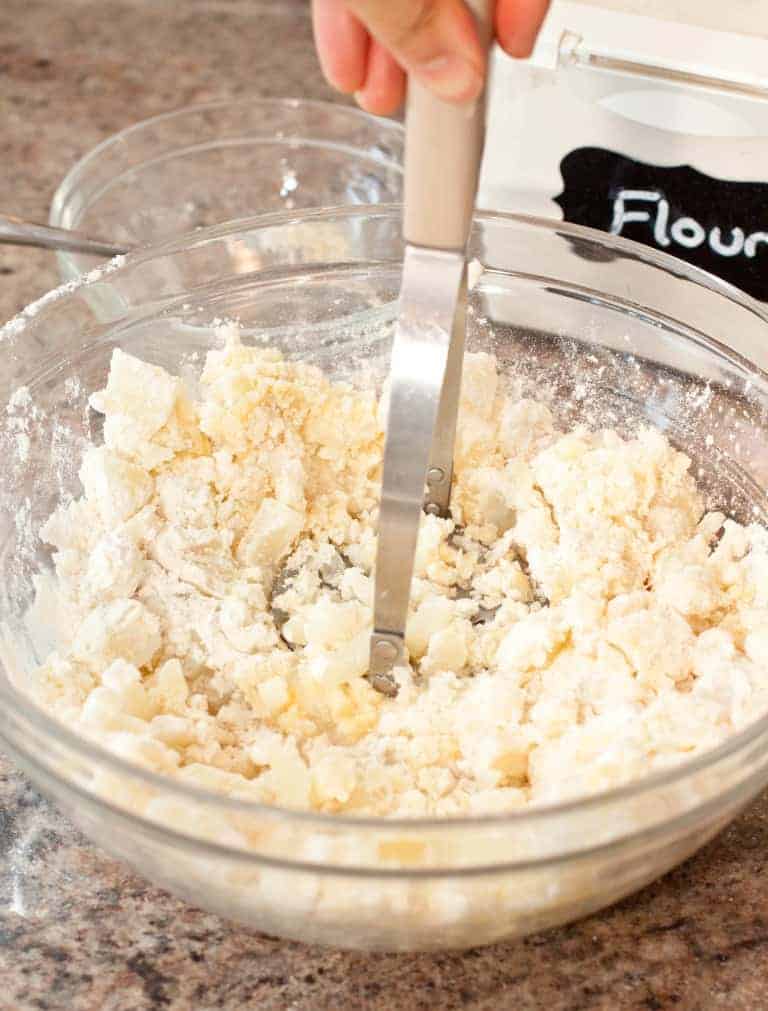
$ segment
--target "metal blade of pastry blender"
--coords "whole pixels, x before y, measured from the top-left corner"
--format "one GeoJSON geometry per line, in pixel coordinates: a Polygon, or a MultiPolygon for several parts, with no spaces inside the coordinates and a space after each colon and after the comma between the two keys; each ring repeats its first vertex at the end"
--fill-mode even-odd
{"type": "MultiPolygon", "coordinates": [[[[392,668],[405,663],[405,631],[416,547],[428,470],[440,471],[443,482],[430,481],[430,489],[440,485],[446,505],[449,490],[464,331],[459,334],[458,356],[451,351],[452,334],[462,315],[456,313],[460,297],[466,294],[466,246],[473,216],[484,137],[485,103],[483,95],[471,108],[442,102],[415,81],[409,87],[406,127],[404,234],[406,243],[399,311],[392,355],[386,443],[384,457],[374,595],[374,628],[371,636],[369,678],[374,688],[387,695],[397,693],[392,668]],[[439,413],[449,438],[435,438],[439,413]],[[453,385],[443,397],[448,362],[453,385]],[[439,464],[429,459],[436,450],[439,464]]],[[[492,0],[472,0],[471,5],[486,45],[490,41],[492,0]]]]}

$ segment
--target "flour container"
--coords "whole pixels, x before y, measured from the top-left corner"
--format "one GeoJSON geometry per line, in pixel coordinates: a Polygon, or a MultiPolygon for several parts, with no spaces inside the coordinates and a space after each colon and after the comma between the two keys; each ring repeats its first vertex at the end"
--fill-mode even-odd
{"type": "Polygon", "coordinates": [[[633,239],[714,273],[762,301],[768,301],[768,10],[746,0],[727,5],[643,3],[643,14],[616,9],[623,0],[602,0],[603,6],[557,1],[551,10],[530,61],[515,61],[498,52],[493,60],[492,107],[480,206],[565,220],[633,239]]]}

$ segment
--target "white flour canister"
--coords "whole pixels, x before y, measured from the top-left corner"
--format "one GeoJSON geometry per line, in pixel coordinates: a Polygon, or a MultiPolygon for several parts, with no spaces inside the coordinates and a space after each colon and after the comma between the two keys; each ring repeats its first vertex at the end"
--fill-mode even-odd
{"type": "Polygon", "coordinates": [[[491,89],[492,109],[479,202],[482,207],[563,219],[632,238],[682,258],[722,277],[763,301],[768,301],[768,4],[763,0],[731,0],[730,4],[649,1],[633,4],[636,13],[618,9],[630,0],[596,0],[601,6],[555,0],[531,60],[520,62],[495,53],[491,89]]]}

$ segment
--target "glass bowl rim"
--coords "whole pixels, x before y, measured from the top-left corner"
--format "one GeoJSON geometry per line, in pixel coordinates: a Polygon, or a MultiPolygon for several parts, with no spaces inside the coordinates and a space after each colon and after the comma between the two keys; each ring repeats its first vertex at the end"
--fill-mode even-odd
{"type": "MultiPolygon", "coordinates": [[[[77,735],[77,734],[0,678],[0,702],[14,721],[16,712],[45,736],[50,736],[97,767],[109,766],[114,771],[152,787],[230,812],[260,815],[327,828],[458,830],[528,825],[576,812],[581,813],[651,793],[658,788],[681,783],[739,753],[761,737],[768,739],[768,713],[754,720],[715,747],[679,763],[611,789],[557,803],[537,804],[530,809],[488,814],[407,817],[363,816],[310,811],[231,797],[145,769],[77,735]]],[[[115,258],[48,292],[0,327],[0,355],[5,341],[33,322],[41,309],[46,309],[112,274],[147,261],[255,230],[351,218],[399,217],[402,211],[400,204],[375,204],[274,212],[226,222],[181,235],[115,258]]],[[[502,212],[478,211],[475,220],[533,227],[567,239],[579,239],[596,244],[711,290],[757,316],[768,328],[768,310],[751,296],[706,271],[634,241],[580,225],[534,216],[502,212]]],[[[0,730],[12,753],[19,751],[13,737],[0,730]]],[[[152,826],[152,821],[119,808],[121,812],[152,826]]],[[[100,804],[110,804],[106,799],[90,793],[86,794],[100,804]]],[[[755,371],[760,367],[730,350],[755,371]]],[[[236,853],[240,850],[217,843],[229,852],[236,853]]],[[[573,850],[568,856],[579,854],[589,846],[573,850]]],[[[120,322],[119,317],[104,325],[113,326],[120,322]]],[[[636,831],[651,831],[655,826],[647,826],[636,831]]],[[[81,789],[63,777],[58,777],[77,789],[81,789]]],[[[677,819],[662,823],[666,828],[677,819]]]]}

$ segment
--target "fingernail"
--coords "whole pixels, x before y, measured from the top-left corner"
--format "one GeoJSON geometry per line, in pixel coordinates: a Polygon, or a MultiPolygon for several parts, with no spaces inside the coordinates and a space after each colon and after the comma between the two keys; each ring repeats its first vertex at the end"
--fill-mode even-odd
{"type": "Polygon", "coordinates": [[[532,34],[527,35],[523,34],[509,37],[501,42],[502,49],[510,56],[517,59],[524,59],[530,57],[533,51],[536,40],[536,36],[532,34]]]}
{"type": "Polygon", "coordinates": [[[432,91],[439,97],[449,101],[460,102],[471,102],[479,96],[483,87],[483,76],[474,64],[462,57],[453,55],[447,55],[435,58],[415,69],[417,74],[432,91]]]}

